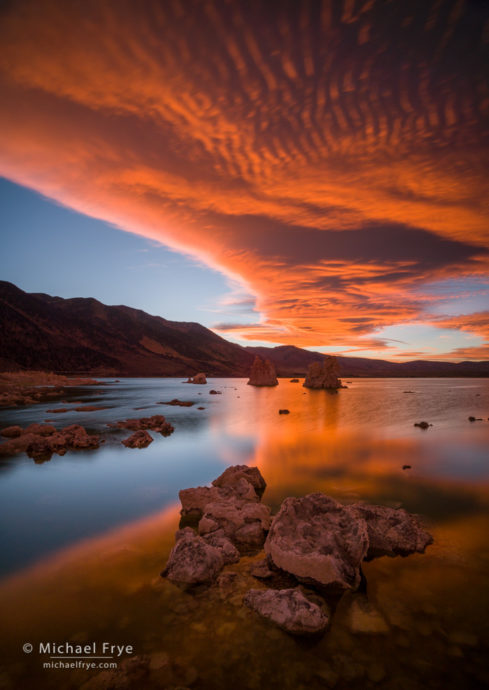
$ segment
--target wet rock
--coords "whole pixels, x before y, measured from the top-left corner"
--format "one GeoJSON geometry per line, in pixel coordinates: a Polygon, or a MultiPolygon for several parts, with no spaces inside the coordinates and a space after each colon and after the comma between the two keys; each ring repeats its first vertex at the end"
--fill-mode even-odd
{"type": "Polygon", "coordinates": [[[106,425],[112,428],[119,428],[128,429],[133,431],[144,430],[151,430],[160,433],[164,436],[167,436],[174,432],[174,427],[168,423],[163,415],[153,415],[153,416],[126,420],[106,425]]]}
{"type": "Polygon", "coordinates": [[[49,436],[56,433],[56,428],[49,424],[45,424],[31,423],[26,429],[22,431],[22,434],[30,434],[28,433],[44,436],[49,436]]]}
{"type": "Polygon", "coordinates": [[[289,414],[291,412],[287,409],[279,409],[278,413],[281,415],[285,414],[289,414]]]}
{"type": "Polygon", "coordinates": [[[130,436],[126,439],[122,440],[121,443],[127,447],[132,448],[145,448],[153,442],[153,438],[151,436],[148,432],[143,430],[140,430],[135,432],[130,436]]]}
{"type": "Polygon", "coordinates": [[[416,516],[408,513],[403,508],[393,508],[385,506],[355,504],[345,508],[352,514],[355,519],[365,520],[367,526],[368,542],[369,543],[366,558],[370,559],[383,556],[407,556],[413,553],[424,553],[427,546],[433,543],[433,538],[428,532],[424,530],[416,516]]]}
{"type": "Polygon", "coordinates": [[[338,377],[339,373],[339,368],[337,358],[333,356],[326,356],[323,362],[313,362],[309,367],[303,386],[308,388],[317,389],[323,389],[336,390],[342,386],[341,381],[338,377]]]}
{"type": "Polygon", "coordinates": [[[403,471],[404,470],[410,469],[413,467],[410,465],[406,464],[402,466],[403,471]]]}
{"type": "Polygon", "coordinates": [[[299,383],[299,379],[298,378],[294,378],[289,381],[292,383],[299,383]]]}
{"type": "Polygon", "coordinates": [[[298,580],[337,592],[357,588],[361,582],[360,565],[368,550],[368,543],[367,523],[362,519],[354,519],[348,510],[332,498],[320,493],[314,493],[301,498],[286,498],[273,521],[264,548],[267,555],[275,566],[295,576],[298,580]]]}
{"type": "Polygon", "coordinates": [[[83,405],[85,406],[83,406],[78,407],[74,408],[74,411],[81,412],[102,411],[100,410],[110,409],[106,406],[105,406],[83,405]]]}
{"type": "Polygon", "coordinates": [[[477,418],[473,416],[469,416],[468,419],[468,421],[472,422],[479,421],[483,421],[482,418],[477,418]]]}
{"type": "Polygon", "coordinates": [[[0,435],[6,438],[16,438],[20,436],[23,432],[23,428],[17,425],[13,426],[6,427],[0,431],[0,435]]]}
{"type": "Polygon", "coordinates": [[[247,383],[250,385],[259,386],[274,386],[278,385],[277,375],[274,366],[270,360],[264,360],[260,357],[256,356],[252,365],[249,379],[247,383]]]}
{"type": "Polygon", "coordinates": [[[253,589],[248,591],[243,600],[246,605],[260,615],[271,621],[287,632],[296,635],[314,635],[325,631],[329,623],[329,616],[323,608],[307,599],[299,588],[292,589],[274,590],[270,589],[266,590],[253,589]]]}
{"type": "Polygon", "coordinates": [[[357,634],[387,634],[390,629],[388,624],[382,615],[367,598],[361,595],[356,595],[352,600],[347,613],[348,625],[351,632],[357,634]]]}
{"type": "Polygon", "coordinates": [[[200,406],[196,409],[201,410],[205,410],[205,407],[201,406],[200,406]]]}
{"type": "Polygon", "coordinates": [[[65,413],[71,411],[71,409],[67,408],[57,408],[55,409],[49,409],[45,412],[52,414],[57,413],[65,413]]]}
{"type": "Polygon", "coordinates": [[[414,427],[418,427],[424,430],[428,429],[428,428],[433,425],[425,421],[421,421],[421,422],[414,423],[414,427]]]}
{"type": "Polygon", "coordinates": [[[209,394],[217,395],[221,395],[222,393],[222,391],[219,391],[212,389],[209,392],[209,394]]]}
{"type": "Polygon", "coordinates": [[[261,497],[265,491],[266,483],[257,466],[237,465],[229,467],[216,479],[212,483],[213,486],[220,487],[236,487],[243,478],[252,485],[258,497],[261,497]]]}
{"type": "Polygon", "coordinates": [[[178,399],[173,399],[170,401],[165,401],[159,402],[156,404],[167,405],[175,406],[188,407],[193,406],[195,403],[191,401],[182,401],[178,399]]]}
{"type": "Polygon", "coordinates": [[[176,533],[177,541],[171,552],[165,568],[161,574],[175,584],[186,587],[202,584],[208,584],[215,580],[225,563],[222,551],[213,546],[200,536],[196,535],[192,529],[188,527],[176,533]]]}

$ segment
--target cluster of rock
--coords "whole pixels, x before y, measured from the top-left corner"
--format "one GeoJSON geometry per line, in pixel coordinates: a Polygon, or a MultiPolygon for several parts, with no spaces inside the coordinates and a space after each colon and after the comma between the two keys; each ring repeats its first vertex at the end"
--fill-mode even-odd
{"type": "Polygon", "coordinates": [[[174,427],[169,423],[168,423],[163,415],[154,415],[150,417],[136,418],[106,424],[112,428],[117,428],[128,429],[133,431],[150,430],[157,432],[164,436],[167,436],[174,432],[174,427]]]}
{"type": "Polygon", "coordinates": [[[250,385],[259,386],[274,386],[278,385],[277,375],[273,363],[269,360],[264,360],[260,357],[256,356],[253,363],[250,374],[250,377],[247,383],[250,385]]]}
{"type": "Polygon", "coordinates": [[[50,458],[53,453],[64,455],[68,449],[97,449],[102,441],[98,435],[90,435],[82,426],[74,424],[58,430],[54,426],[47,424],[32,424],[23,430],[20,426],[13,426],[3,429],[0,434],[8,440],[0,445],[0,456],[14,455],[19,452],[26,452],[28,456],[36,460],[45,460],[50,458]]]}
{"type": "Polygon", "coordinates": [[[206,376],[205,373],[199,373],[191,377],[190,376],[186,382],[183,383],[200,384],[206,384],[207,382],[206,376]]]}
{"type": "Polygon", "coordinates": [[[252,567],[251,574],[270,584],[270,589],[251,589],[245,596],[243,603],[292,634],[314,634],[324,631],[329,623],[330,611],[325,598],[341,596],[344,592],[358,590],[362,580],[361,562],[382,556],[406,556],[413,553],[423,553],[433,539],[422,527],[417,517],[403,510],[383,506],[356,504],[345,506],[322,493],[311,494],[301,498],[286,498],[272,520],[270,509],[260,501],[266,484],[257,467],[240,465],[229,468],[209,486],[186,489],[180,492],[182,524],[194,522],[195,528],[187,526],[177,532],[176,541],[162,575],[174,583],[185,588],[214,582],[225,565],[237,562],[242,554],[257,553],[263,546],[265,559],[252,567]],[[273,588],[273,582],[283,582],[285,577],[290,585],[285,588],[273,588]]]}
{"type": "Polygon", "coordinates": [[[321,389],[336,390],[343,386],[339,377],[339,365],[336,357],[332,356],[326,356],[323,362],[313,362],[309,367],[303,386],[312,389],[321,389]]]}

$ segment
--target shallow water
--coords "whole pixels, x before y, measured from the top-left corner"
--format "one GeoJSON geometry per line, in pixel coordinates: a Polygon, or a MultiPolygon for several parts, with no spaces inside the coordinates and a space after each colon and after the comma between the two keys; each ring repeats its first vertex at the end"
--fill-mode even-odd
{"type": "Polygon", "coordinates": [[[143,687],[247,688],[353,687],[420,688],[486,687],[489,583],[489,420],[489,381],[485,379],[352,379],[349,388],[335,394],[308,390],[285,379],[274,389],[255,389],[236,379],[214,379],[206,386],[185,385],[175,379],[129,379],[71,391],[66,402],[0,412],[0,426],[53,419],[56,426],[78,423],[105,434],[106,442],[100,450],[71,452],[39,465],[24,456],[0,461],[1,566],[0,601],[4,621],[5,687],[79,687],[97,672],[43,669],[39,653],[23,654],[22,643],[46,641],[109,641],[133,644],[137,655],[152,654],[153,668],[143,687]],[[321,490],[346,503],[361,500],[406,508],[425,517],[436,540],[425,554],[402,559],[379,559],[365,565],[369,600],[384,622],[376,633],[356,633],[351,622],[351,596],[344,597],[334,615],[331,627],[323,639],[306,642],[291,638],[241,607],[241,593],[260,584],[248,575],[249,557],[226,569],[238,572],[237,591],[229,596],[217,588],[188,595],[159,577],[178,525],[178,490],[210,482],[229,464],[257,464],[269,484],[263,500],[276,509],[284,497],[321,490]],[[131,432],[107,429],[107,422],[162,413],[176,428],[170,438],[158,436],[146,450],[128,449],[119,443],[131,432]],[[96,412],[48,414],[47,409],[73,406],[70,400],[88,402],[96,398],[109,409],[96,412]],[[191,408],[155,404],[176,397],[197,403],[191,408]],[[423,419],[434,425],[424,432],[412,424],[423,419]],[[279,408],[289,408],[290,415],[278,415],[279,408]],[[222,395],[208,395],[211,388],[222,391],[222,395]],[[485,421],[469,423],[470,414],[485,421]]]}

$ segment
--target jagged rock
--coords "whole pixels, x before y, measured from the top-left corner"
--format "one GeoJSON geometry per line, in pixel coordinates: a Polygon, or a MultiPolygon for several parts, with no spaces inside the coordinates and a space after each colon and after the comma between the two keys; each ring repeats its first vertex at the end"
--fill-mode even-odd
{"type": "Polygon", "coordinates": [[[0,435],[6,438],[16,438],[20,436],[23,432],[23,431],[22,427],[15,425],[14,426],[10,426],[5,428],[0,431],[0,435]]]}
{"type": "Polygon", "coordinates": [[[203,537],[206,542],[220,551],[226,565],[236,563],[240,560],[240,553],[231,541],[226,536],[223,530],[218,530],[207,534],[203,537]]]}
{"type": "Polygon", "coordinates": [[[191,528],[187,527],[176,533],[177,542],[171,551],[165,568],[161,574],[175,584],[186,587],[201,584],[208,584],[214,581],[226,562],[221,550],[210,544],[203,538],[195,534],[191,528]]]}
{"type": "Polygon", "coordinates": [[[307,599],[299,588],[291,589],[275,590],[271,589],[265,590],[253,589],[248,591],[244,598],[244,603],[260,615],[270,620],[284,630],[295,635],[312,635],[324,632],[329,624],[329,617],[323,608],[307,599]]]}
{"type": "Polygon", "coordinates": [[[251,369],[249,381],[247,382],[249,385],[260,386],[276,386],[278,383],[275,368],[270,360],[264,360],[258,356],[256,356],[251,369]]]}
{"type": "Polygon", "coordinates": [[[213,486],[209,487],[199,487],[186,489],[179,491],[179,496],[182,506],[181,515],[192,517],[199,519],[202,517],[208,505],[217,501],[230,499],[234,503],[239,505],[245,502],[258,502],[259,498],[253,486],[246,479],[242,478],[231,486],[217,487],[213,486]]]}
{"type": "Polygon", "coordinates": [[[241,479],[244,479],[254,487],[256,493],[260,498],[263,494],[266,487],[266,483],[258,468],[254,466],[240,465],[229,466],[217,479],[212,482],[212,486],[223,487],[233,487],[237,485],[241,479]]]}
{"type": "Polygon", "coordinates": [[[216,501],[207,505],[203,516],[198,525],[199,535],[209,534],[218,530],[223,530],[225,536],[233,542],[240,552],[244,553],[262,548],[271,520],[270,509],[263,504],[255,502],[237,502],[234,496],[230,498],[216,501]]]}
{"type": "Polygon", "coordinates": [[[132,448],[146,448],[149,444],[153,442],[153,438],[151,436],[146,430],[140,430],[135,432],[130,436],[126,439],[122,440],[121,443],[127,447],[132,448]]]}
{"type": "Polygon", "coordinates": [[[424,553],[427,546],[433,543],[433,538],[420,524],[416,516],[410,514],[401,508],[393,508],[385,506],[355,504],[347,508],[355,519],[361,519],[366,520],[369,543],[366,559],[370,559],[383,556],[406,556],[413,553],[424,553]]]}
{"type": "Polygon", "coordinates": [[[276,566],[295,576],[300,581],[336,591],[340,591],[357,588],[361,582],[360,565],[367,552],[368,546],[367,523],[362,519],[354,519],[349,511],[335,500],[321,493],[314,493],[301,498],[286,498],[273,521],[265,545],[265,552],[276,566]]]}
{"type": "Polygon", "coordinates": [[[168,423],[163,415],[154,415],[150,417],[130,419],[119,421],[114,424],[108,424],[107,426],[114,428],[119,428],[128,429],[133,431],[144,430],[150,430],[161,433],[163,436],[167,436],[174,432],[174,427],[168,423]]]}
{"type": "Polygon", "coordinates": [[[309,367],[303,386],[314,389],[324,389],[335,390],[342,386],[341,381],[338,377],[339,369],[337,358],[333,356],[326,356],[323,362],[313,362],[309,367]]]}

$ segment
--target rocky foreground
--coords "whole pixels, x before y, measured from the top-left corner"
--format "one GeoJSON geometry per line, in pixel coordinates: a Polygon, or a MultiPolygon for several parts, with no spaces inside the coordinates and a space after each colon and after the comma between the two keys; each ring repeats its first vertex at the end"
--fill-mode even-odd
{"type": "Polygon", "coordinates": [[[264,550],[264,559],[253,565],[251,574],[267,586],[247,591],[242,603],[292,635],[307,635],[323,633],[329,627],[332,611],[344,593],[358,590],[365,586],[361,568],[363,561],[383,556],[407,556],[414,553],[422,553],[434,539],[422,526],[418,518],[402,509],[374,505],[356,504],[345,506],[322,493],[311,494],[301,498],[286,498],[273,518],[270,508],[260,501],[266,484],[258,468],[240,465],[229,468],[208,487],[191,488],[180,491],[182,524],[162,575],[179,587],[189,589],[204,585],[211,586],[217,581],[221,588],[223,578],[232,585],[234,572],[221,573],[224,567],[238,562],[242,556],[264,550]]]}

